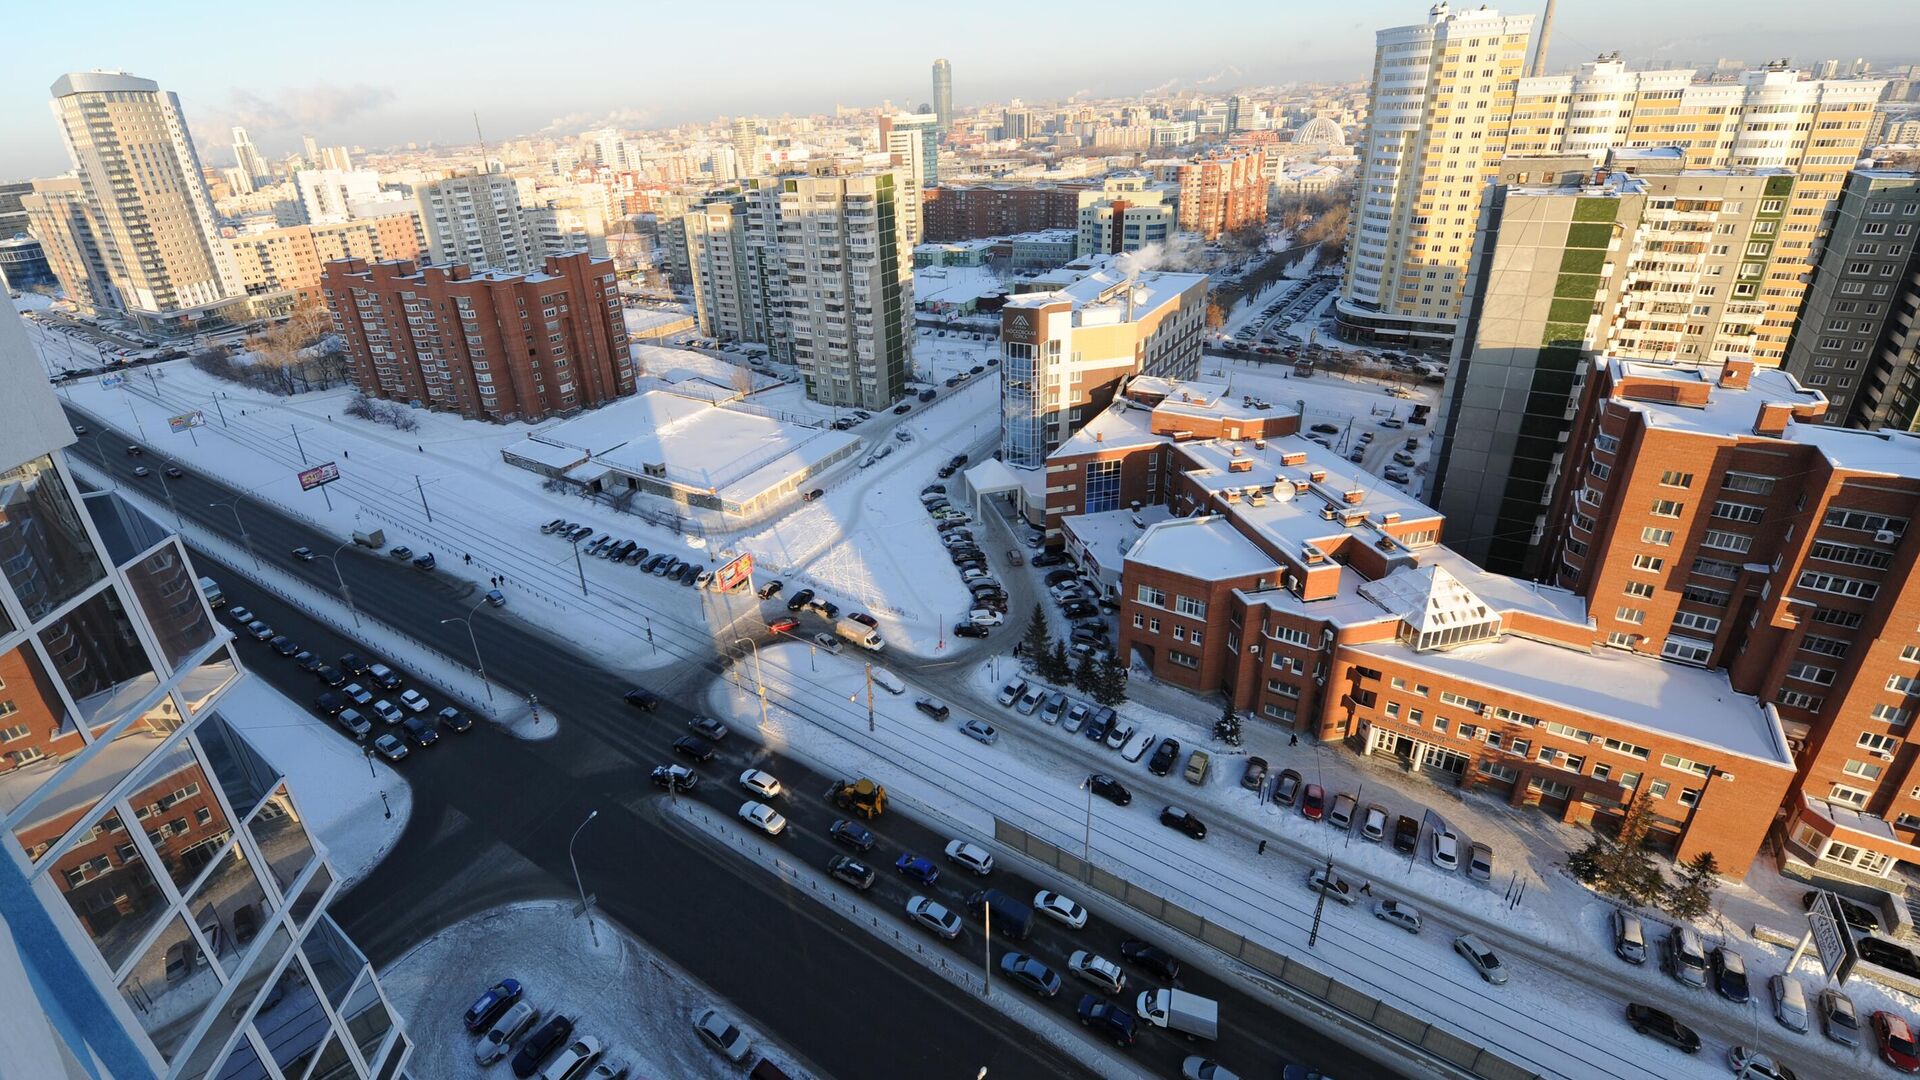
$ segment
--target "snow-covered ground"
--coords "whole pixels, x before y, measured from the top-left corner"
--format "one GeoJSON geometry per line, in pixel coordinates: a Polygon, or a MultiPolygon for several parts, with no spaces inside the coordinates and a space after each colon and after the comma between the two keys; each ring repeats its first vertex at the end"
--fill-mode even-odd
{"type": "MultiPolygon", "coordinates": [[[[1650,966],[1636,969],[1612,960],[1605,927],[1608,905],[1565,877],[1561,867],[1572,833],[1539,814],[1374,768],[1338,748],[1289,747],[1271,731],[1251,732],[1245,748],[1339,791],[1418,817],[1430,805],[1467,838],[1495,847],[1495,880],[1484,885],[1309,822],[1238,787],[1243,760],[1210,739],[1213,709],[1154,695],[1156,706],[1128,703],[1120,711],[1145,729],[1217,752],[1214,771],[1202,788],[1149,776],[1144,766],[1008,709],[991,709],[981,717],[998,729],[998,742],[987,746],[961,735],[966,710],[939,724],[913,708],[914,693],[875,696],[874,731],[868,733],[862,660],[778,645],[760,655],[771,701],[762,740],[836,770],[877,776],[898,796],[974,839],[988,839],[996,815],[1073,850],[1089,840],[1098,862],[1214,920],[1399,1007],[1500,1047],[1503,1054],[1553,1076],[1718,1076],[1712,1054],[1693,1060],[1640,1038],[1616,1019],[1624,1000],[1652,1001],[1704,1030],[1711,1048],[1758,1040],[1796,1067],[1864,1068],[1864,1058],[1814,1035],[1794,1036],[1761,1015],[1679,987],[1650,966]],[[1330,855],[1347,878],[1372,890],[1355,908],[1328,904],[1316,947],[1306,945],[1316,897],[1301,884],[1305,869],[1330,855]],[[1493,940],[1513,971],[1509,986],[1487,988],[1451,951],[1451,936],[1466,930],[1493,940]],[[1403,899],[1428,913],[1428,932],[1410,938],[1369,918],[1369,899],[1403,899]],[[1159,828],[1154,815],[1167,801],[1191,806],[1215,828],[1213,838],[1196,845],[1159,828]],[[1079,785],[1094,768],[1118,775],[1141,796],[1128,809],[1089,799],[1079,785]],[[1516,889],[1522,895],[1517,909],[1503,902],[1516,889]]],[[[1746,954],[1761,1012],[1767,1009],[1765,978],[1784,966],[1786,951],[1757,943],[1729,919],[1714,936],[1746,954]]],[[[753,726],[758,718],[751,665],[735,665],[740,685],[715,688],[710,705],[736,722],[753,726]]],[[[1848,986],[1862,1009],[1914,1007],[1904,996],[1857,981],[1848,986]]],[[[975,684],[994,688],[1013,672],[1007,660],[983,664],[975,684]]],[[[1732,887],[1720,906],[1763,903],[1762,890],[1732,887]]],[[[1810,960],[1798,972],[1810,991],[1819,985],[1810,960]]],[[[1776,926],[1794,925],[1776,905],[1776,926]]]]}
{"type": "Polygon", "coordinates": [[[384,762],[365,756],[352,742],[256,676],[236,683],[219,702],[218,711],[231,725],[243,732],[256,749],[284,774],[309,834],[323,844],[344,890],[369,872],[396,842],[412,808],[409,783],[384,762]]]}
{"type": "MultiPolygon", "coordinates": [[[[466,1031],[460,1017],[478,995],[499,979],[513,977],[523,985],[523,1000],[536,1006],[543,1018],[560,1011],[575,1020],[575,1037],[594,1035],[606,1048],[606,1057],[629,1064],[631,1077],[715,1077],[741,1074],[699,1039],[692,1027],[694,1017],[708,1006],[717,1006],[752,1038],[753,1062],[767,1057],[793,1078],[814,1076],[789,1054],[767,1040],[754,1023],[622,929],[596,915],[598,941],[568,901],[534,901],[508,905],[472,916],[429,937],[381,972],[382,984],[406,1021],[417,1048],[407,1070],[418,1080],[453,1080],[482,1074],[472,1055],[479,1038],[466,1031]]],[[[505,1064],[487,1069],[487,1075],[504,1075],[505,1064]]]]}
{"type": "Polygon", "coordinates": [[[935,384],[942,384],[948,377],[968,373],[973,366],[986,366],[989,359],[999,356],[999,342],[993,333],[969,328],[959,329],[919,326],[913,346],[914,366],[918,377],[935,384]]]}

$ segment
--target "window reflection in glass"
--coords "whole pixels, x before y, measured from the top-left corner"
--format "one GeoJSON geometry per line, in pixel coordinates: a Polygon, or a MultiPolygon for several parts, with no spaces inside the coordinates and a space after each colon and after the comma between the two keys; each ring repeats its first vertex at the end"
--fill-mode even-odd
{"type": "Polygon", "coordinates": [[[280,772],[258,752],[217,713],[197,725],[193,733],[231,805],[242,817],[255,806],[279,780],[280,772]]]}
{"type": "Polygon", "coordinates": [[[176,684],[176,693],[189,714],[195,714],[214,701],[218,693],[238,676],[238,667],[228,647],[223,646],[212,653],[176,684]]]}
{"type": "Polygon", "coordinates": [[[167,662],[177,667],[213,639],[215,630],[202,599],[195,573],[177,541],[155,551],[129,568],[127,574],[136,601],[145,616],[167,662]]]}
{"type": "Polygon", "coordinates": [[[337,1009],[341,1007],[356,978],[367,966],[367,960],[330,919],[320,919],[308,936],[303,947],[316,980],[321,987],[328,1002],[337,1009]]]}
{"type": "Polygon", "coordinates": [[[352,1070],[343,1043],[337,1035],[328,1040],[325,1050],[320,1054],[312,1071],[309,1075],[313,1080],[330,1080],[341,1077],[351,1077],[355,1075],[352,1070]]]}
{"type": "MultiPolygon", "coordinates": [[[[15,827],[16,838],[32,859],[39,860],[77,823],[93,813],[103,795],[144,764],[150,755],[158,751],[170,733],[170,726],[155,727],[139,721],[123,729],[109,744],[95,751],[83,761],[59,772],[53,782],[56,786],[15,827]]],[[[83,851],[100,838],[96,835],[80,840],[83,851]]]]}
{"type": "Polygon", "coordinates": [[[236,1044],[223,1064],[216,1080],[272,1080],[264,1063],[250,1042],[242,1040],[236,1044]]]}
{"type": "Polygon", "coordinates": [[[291,906],[290,917],[296,926],[304,923],[308,917],[318,906],[333,883],[333,878],[326,865],[322,863],[317,866],[315,871],[305,884],[291,906]]]}
{"type": "Polygon", "coordinates": [[[206,1006],[219,992],[222,986],[188,930],[183,919],[173,917],[120,982],[119,991],[163,1056],[171,1061],[206,1006]]]}
{"type": "MultiPolygon", "coordinates": [[[[272,973],[272,968],[287,954],[293,940],[284,928],[277,928],[218,1013],[209,1031],[194,1047],[179,1073],[180,1080],[201,1080],[220,1061],[221,1053],[272,973]]],[[[221,1072],[222,1080],[237,1080],[265,1075],[265,1070],[236,1072],[233,1063],[221,1072]]],[[[243,1060],[252,1053],[244,1055],[236,1052],[235,1057],[243,1060]]]]}
{"type": "Polygon", "coordinates": [[[254,1017],[255,1027],[270,1050],[275,1061],[287,1076],[303,1076],[307,1064],[318,1051],[322,1041],[330,1032],[330,1022],[300,964],[294,962],[289,964],[274,987],[263,1000],[254,1017]]]}
{"type": "MultiPolygon", "coordinates": [[[[130,957],[138,941],[163,913],[166,901],[150,869],[120,829],[96,833],[70,849],[51,867],[50,878],[61,890],[83,928],[100,951],[109,968],[118,969],[130,957]]],[[[118,821],[112,814],[104,821],[118,821]]]]}
{"type": "Polygon", "coordinates": [[[340,1010],[341,1017],[353,1039],[360,1049],[363,1060],[374,1060],[382,1042],[392,1028],[391,1016],[380,997],[370,971],[360,977],[345,1007],[340,1010]]]}
{"type": "Polygon", "coordinates": [[[45,455],[0,472],[0,573],[4,573],[30,620],[38,620],[105,577],[104,567],[87,534],[82,519],[50,457],[45,455]]]}
{"type": "Polygon", "coordinates": [[[84,746],[72,718],[30,644],[24,643],[0,656],[0,812],[10,812],[57,772],[59,760],[84,746]]]}
{"type": "Polygon", "coordinates": [[[108,588],[83,601],[40,632],[41,642],[55,676],[61,680],[79,709],[83,726],[96,729],[118,720],[133,705],[158,687],[157,677],[115,590],[108,588]]]}
{"type": "Polygon", "coordinates": [[[228,847],[188,901],[187,908],[209,949],[225,968],[244,950],[273,908],[265,889],[240,846],[236,844],[228,847]]]}
{"type": "Polygon", "coordinates": [[[283,891],[289,889],[315,855],[313,846],[286,786],[281,784],[249,822],[250,831],[272,870],[273,876],[283,891]]]}
{"type": "Polygon", "coordinates": [[[126,798],[160,861],[176,887],[184,893],[232,834],[231,825],[213,790],[213,786],[187,743],[180,742],[159,756],[126,798]]]}

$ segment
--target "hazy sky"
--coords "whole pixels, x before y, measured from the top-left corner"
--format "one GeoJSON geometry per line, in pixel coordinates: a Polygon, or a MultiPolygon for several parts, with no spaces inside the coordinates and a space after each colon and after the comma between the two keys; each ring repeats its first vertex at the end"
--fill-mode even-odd
{"type": "MultiPolygon", "coordinates": [[[[888,100],[911,109],[930,97],[929,64],[939,55],[953,62],[955,105],[1137,92],[1162,86],[1227,89],[1300,79],[1365,78],[1375,29],[1425,20],[1427,0],[1219,0],[1197,5],[1107,0],[1101,3],[878,5],[821,0],[799,5],[746,0],[709,4],[640,2],[464,3],[138,3],[98,0],[87,5],[15,4],[6,18],[6,62],[0,65],[0,180],[56,174],[68,166],[47,102],[50,83],[67,70],[122,68],[177,92],[202,148],[225,147],[230,125],[241,122],[270,157],[296,150],[303,131],[330,145],[471,141],[476,110],[489,140],[606,120],[638,128],[736,113],[810,113],[888,100]]],[[[1557,67],[1615,49],[1633,63],[1864,56],[1879,65],[1920,62],[1920,2],[1900,0],[1560,0],[1550,50],[1557,67]]],[[[1538,12],[1546,0],[1504,9],[1538,12]]],[[[214,152],[208,164],[232,164],[225,152],[214,152]]]]}

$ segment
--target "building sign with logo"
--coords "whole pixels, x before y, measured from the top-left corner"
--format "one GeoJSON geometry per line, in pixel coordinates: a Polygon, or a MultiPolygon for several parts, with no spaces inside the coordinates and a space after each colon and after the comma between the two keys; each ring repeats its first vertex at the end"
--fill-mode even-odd
{"type": "Polygon", "coordinates": [[[1002,340],[1006,342],[1032,345],[1037,343],[1037,329],[1040,316],[1039,312],[1030,308],[1020,307],[1003,310],[1002,340]]]}
{"type": "Polygon", "coordinates": [[[1838,904],[1832,894],[1821,890],[1816,903],[1807,910],[1812,939],[1825,972],[1836,984],[1845,984],[1859,956],[1852,934],[1845,927],[1838,904]]]}
{"type": "Polygon", "coordinates": [[[336,463],[329,462],[301,471],[298,476],[302,491],[309,491],[335,481],[341,477],[336,463]]]}

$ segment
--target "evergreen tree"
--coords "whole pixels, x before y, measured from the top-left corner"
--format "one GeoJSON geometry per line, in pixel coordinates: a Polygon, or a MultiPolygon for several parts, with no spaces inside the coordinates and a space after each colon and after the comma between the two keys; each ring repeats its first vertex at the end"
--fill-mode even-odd
{"type": "Polygon", "coordinates": [[[1099,662],[1093,695],[1096,701],[1103,705],[1114,706],[1125,700],[1126,670],[1116,657],[1109,656],[1099,662]]]}
{"type": "Polygon", "coordinates": [[[1237,747],[1242,744],[1241,725],[1240,718],[1230,700],[1226,703],[1222,717],[1215,723],[1213,731],[1214,737],[1221,740],[1231,747],[1237,747]]]}
{"type": "Polygon", "coordinates": [[[1707,914],[1711,908],[1711,901],[1719,883],[1717,861],[1711,852],[1703,852],[1683,866],[1679,881],[1665,891],[1664,904],[1669,913],[1681,920],[1695,920],[1707,914]]]}
{"type": "Polygon", "coordinates": [[[1629,803],[1616,837],[1611,841],[1596,833],[1586,847],[1569,857],[1567,865],[1570,872],[1580,881],[1635,905],[1649,905],[1660,898],[1665,884],[1647,845],[1652,823],[1652,811],[1646,796],[1640,795],[1629,803]]]}
{"type": "Polygon", "coordinates": [[[1019,650],[1022,663],[1031,671],[1039,672],[1051,650],[1052,644],[1046,614],[1040,605],[1036,602],[1019,650]]]}
{"type": "Polygon", "coordinates": [[[1055,641],[1052,646],[1052,651],[1043,655],[1039,670],[1041,678],[1056,685],[1065,685],[1072,679],[1072,668],[1066,649],[1065,642],[1055,641]]]}
{"type": "Polygon", "coordinates": [[[1099,672],[1090,652],[1081,656],[1073,672],[1073,684],[1076,690],[1089,696],[1096,696],[1099,679],[1099,672]]]}

